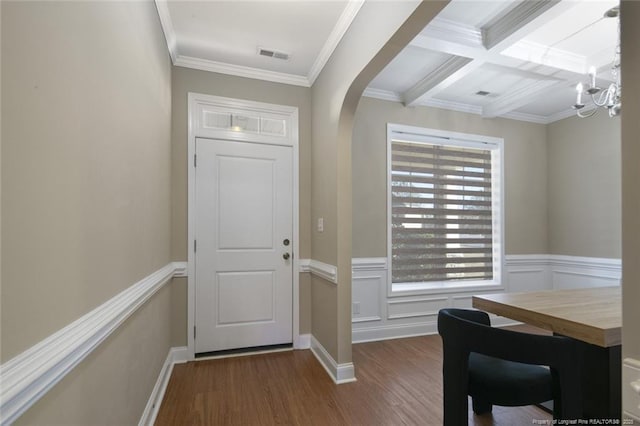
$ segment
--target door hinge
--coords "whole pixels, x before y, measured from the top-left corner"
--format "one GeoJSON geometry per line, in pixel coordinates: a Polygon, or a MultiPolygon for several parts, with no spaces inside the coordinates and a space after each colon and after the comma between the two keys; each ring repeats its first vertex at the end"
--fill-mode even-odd
{"type": "Polygon", "coordinates": [[[197,167],[197,154],[194,154],[194,164],[193,162],[194,167],[197,167]]]}
{"type": "Polygon", "coordinates": [[[197,250],[197,240],[194,240],[194,252],[198,251],[197,250]]]}
{"type": "Polygon", "coordinates": [[[196,338],[196,326],[194,326],[193,329],[193,335],[195,341],[196,338]]]}

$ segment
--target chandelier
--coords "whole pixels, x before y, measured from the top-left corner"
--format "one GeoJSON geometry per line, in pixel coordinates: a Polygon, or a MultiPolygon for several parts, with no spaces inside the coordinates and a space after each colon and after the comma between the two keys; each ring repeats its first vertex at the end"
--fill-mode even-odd
{"type": "Polygon", "coordinates": [[[582,82],[579,82],[576,87],[577,95],[576,103],[571,107],[576,111],[578,117],[583,118],[591,117],[602,107],[606,108],[610,117],[619,116],[621,109],[621,92],[622,88],[621,84],[620,61],[620,30],[619,7],[615,6],[604,13],[604,18],[614,18],[618,19],[618,34],[617,43],[611,67],[611,71],[614,81],[607,89],[599,88],[596,83],[596,68],[592,66],[589,70],[588,74],[590,78],[589,87],[585,88],[582,82]],[[583,94],[590,101],[589,106],[594,106],[586,111],[581,110],[586,106],[583,102],[583,94]]]}

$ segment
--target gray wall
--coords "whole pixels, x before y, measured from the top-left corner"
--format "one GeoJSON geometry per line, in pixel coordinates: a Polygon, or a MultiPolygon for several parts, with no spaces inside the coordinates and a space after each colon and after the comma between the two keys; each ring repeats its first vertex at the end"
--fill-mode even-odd
{"type": "MultiPolygon", "coordinates": [[[[154,2],[1,2],[2,14],[2,181],[2,363],[64,327],[170,261],[170,182],[171,67],[154,2]]],[[[137,424],[169,349],[170,289],[165,287],[108,340],[18,421],[25,424],[137,424]]]]}
{"type": "Polygon", "coordinates": [[[573,117],[558,121],[547,126],[548,163],[549,167],[549,245],[551,254],[609,258],[621,258],[621,150],[620,117],[610,118],[606,111],[601,111],[587,120],[573,117]]]}
{"type": "MultiPolygon", "coordinates": [[[[623,303],[622,358],[631,357],[640,361],[640,334],[637,329],[640,322],[640,310],[637,305],[640,298],[640,169],[640,145],[638,141],[640,133],[640,63],[640,27],[637,23],[640,19],[640,2],[624,1],[621,4],[622,45],[622,61],[623,90],[621,126],[622,143],[621,147],[622,165],[622,220],[623,303]]],[[[637,396],[630,387],[625,386],[623,392],[632,396],[627,400],[637,404],[637,396]]],[[[632,407],[622,407],[630,410],[632,407]]]]}
{"type": "Polygon", "coordinates": [[[356,112],[353,137],[353,257],[386,257],[386,123],[410,125],[504,138],[505,178],[505,241],[507,254],[548,254],[547,222],[547,153],[546,130],[544,125],[504,119],[485,119],[476,115],[425,107],[406,108],[399,103],[363,97],[356,112]]]}

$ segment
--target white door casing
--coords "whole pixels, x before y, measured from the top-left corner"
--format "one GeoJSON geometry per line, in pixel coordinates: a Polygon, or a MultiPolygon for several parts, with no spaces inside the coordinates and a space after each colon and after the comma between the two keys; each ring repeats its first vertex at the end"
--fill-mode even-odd
{"type": "Polygon", "coordinates": [[[196,353],[260,346],[292,343],[292,263],[291,256],[292,222],[292,147],[196,138],[197,165],[196,170],[196,236],[197,246],[195,256],[196,278],[196,353]]]}
{"type": "Polygon", "coordinates": [[[187,141],[188,169],[187,277],[187,338],[188,360],[194,360],[196,351],[195,342],[196,326],[196,261],[195,241],[196,237],[196,138],[251,142],[257,144],[278,145],[291,147],[292,179],[292,218],[291,263],[293,271],[292,284],[292,336],[294,348],[308,348],[308,343],[299,332],[299,258],[299,218],[298,111],[296,107],[272,104],[193,93],[188,93],[188,137],[187,141]]]}

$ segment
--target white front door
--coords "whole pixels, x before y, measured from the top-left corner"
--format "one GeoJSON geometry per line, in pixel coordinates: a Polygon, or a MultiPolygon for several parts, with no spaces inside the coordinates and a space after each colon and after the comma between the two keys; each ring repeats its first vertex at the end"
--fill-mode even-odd
{"type": "Polygon", "coordinates": [[[291,343],[292,339],[292,147],[196,138],[197,165],[195,169],[196,236],[195,267],[195,323],[196,327],[195,352],[200,353],[230,349],[291,343]]]}

